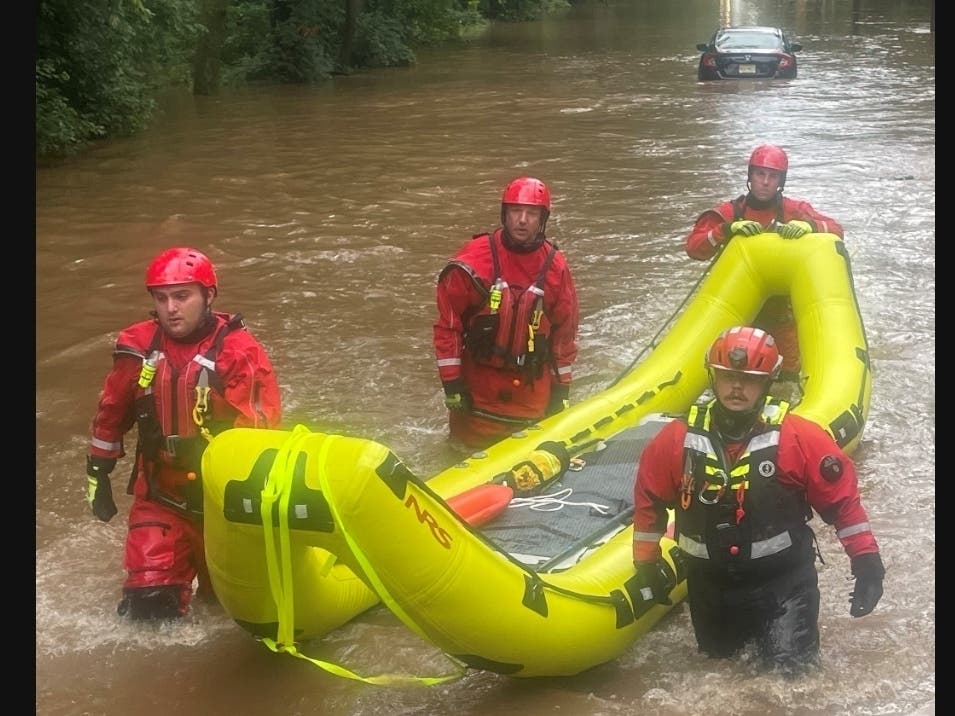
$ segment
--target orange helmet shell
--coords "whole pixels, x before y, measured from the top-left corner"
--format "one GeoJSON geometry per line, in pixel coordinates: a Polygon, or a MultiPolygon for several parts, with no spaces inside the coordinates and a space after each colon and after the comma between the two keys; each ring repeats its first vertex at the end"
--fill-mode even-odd
{"type": "Polygon", "coordinates": [[[728,329],[718,336],[707,353],[705,363],[707,368],[740,372],[755,375],[776,376],[782,363],[782,358],[772,336],[761,329],[743,326],[737,326],[728,329]]]}
{"type": "Polygon", "coordinates": [[[192,248],[184,247],[176,247],[164,251],[154,258],[147,268],[146,275],[146,288],[150,289],[165,286],[197,282],[207,288],[213,288],[217,286],[217,276],[212,262],[202,253],[192,248]]]}

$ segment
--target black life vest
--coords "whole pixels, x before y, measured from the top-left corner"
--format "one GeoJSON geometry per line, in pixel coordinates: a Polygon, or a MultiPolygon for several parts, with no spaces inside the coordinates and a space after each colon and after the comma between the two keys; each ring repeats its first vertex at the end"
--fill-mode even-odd
{"type": "Polygon", "coordinates": [[[779,481],[777,460],[781,421],[790,407],[788,403],[767,397],[761,415],[765,431],[752,435],[735,465],[726,465],[726,452],[712,427],[714,399],[705,405],[692,406],[687,417],[688,429],[684,444],[684,460],[685,470],[680,504],[676,511],[676,529],[679,545],[693,563],[738,570],[753,569],[794,560],[811,559],[813,535],[806,523],[813,515],[804,493],[783,487],[779,481]]]}

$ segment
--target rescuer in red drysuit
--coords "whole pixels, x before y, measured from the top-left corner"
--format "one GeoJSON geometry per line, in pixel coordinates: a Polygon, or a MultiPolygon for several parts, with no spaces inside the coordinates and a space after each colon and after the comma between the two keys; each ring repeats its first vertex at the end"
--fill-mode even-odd
{"type": "MultiPolygon", "coordinates": [[[[788,170],[788,158],[784,150],[775,145],[761,145],[754,149],[749,159],[747,183],[748,193],[704,212],[697,220],[686,240],[686,253],[694,259],[707,260],[715,254],[719,246],[736,235],[750,236],[765,232],[775,232],[786,239],[797,239],[808,233],[832,233],[843,239],[843,228],[837,221],[820,213],[807,201],[782,196],[788,170]]],[[[772,334],[783,357],[779,381],[798,381],[801,366],[795,322],[789,296],[775,296],[768,299],[752,324],[772,334]]]]}
{"type": "Polygon", "coordinates": [[[105,379],[93,423],[87,463],[88,502],[94,515],[106,523],[117,513],[109,476],[124,451],[123,437],[135,424],[138,428],[136,455],[127,491],[134,496],[129,514],[124,563],[127,573],[118,612],[136,619],[166,619],[185,615],[193,595],[193,580],[198,577],[198,594],[212,596],[204,556],[201,521],[202,495],[199,471],[202,452],[214,433],[232,427],[277,428],[281,414],[280,392],[269,357],[261,344],[246,330],[241,317],[211,310],[218,292],[215,269],[207,257],[195,249],[181,247],[162,251],[146,269],[146,286],[154,302],[154,318],[131,325],[120,332],[113,353],[113,365],[105,379]]]}
{"type": "Polygon", "coordinates": [[[854,618],[870,614],[882,596],[884,567],[861,499],[854,465],[824,428],[788,410],[788,403],[768,397],[769,386],[782,361],[770,335],[758,328],[734,327],[719,335],[705,357],[715,399],[694,405],[683,419],[670,421],[643,449],[634,488],[633,557],[637,572],[630,592],[640,601],[667,604],[676,576],[661,555],[660,541],[668,525],[668,508],[675,511],[676,562],[686,573],[690,614],[700,652],[713,657],[730,657],[752,642],[764,664],[795,675],[816,661],[819,648],[818,620],[820,596],[817,582],[815,536],[808,524],[814,509],[824,522],[833,526],[850,562],[856,585],[850,596],[850,613],[854,618]]]}
{"type": "Polygon", "coordinates": [[[576,358],[579,309],[573,277],[562,253],[553,242],[545,238],[545,228],[551,209],[551,193],[542,181],[524,176],[509,183],[502,194],[500,229],[474,236],[452,258],[437,279],[436,298],[438,314],[433,331],[434,350],[449,412],[450,438],[470,448],[481,448],[542,418],[553,415],[568,405],[573,363],[576,358]]]}

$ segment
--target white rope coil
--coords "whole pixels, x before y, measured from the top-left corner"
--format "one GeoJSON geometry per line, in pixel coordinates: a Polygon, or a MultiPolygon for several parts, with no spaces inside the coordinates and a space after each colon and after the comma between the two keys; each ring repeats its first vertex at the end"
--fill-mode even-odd
{"type": "Polygon", "coordinates": [[[530,497],[517,497],[512,499],[508,507],[510,509],[517,507],[525,507],[537,511],[557,511],[566,506],[580,506],[592,508],[602,515],[609,514],[610,506],[590,502],[575,502],[568,499],[573,493],[572,488],[568,487],[554,493],[530,497]]]}

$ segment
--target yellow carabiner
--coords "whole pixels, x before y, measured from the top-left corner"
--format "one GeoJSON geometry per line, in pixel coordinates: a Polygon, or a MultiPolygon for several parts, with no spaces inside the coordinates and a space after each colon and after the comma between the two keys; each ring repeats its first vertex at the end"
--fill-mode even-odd
{"type": "Polygon", "coordinates": [[[536,330],[540,328],[541,319],[543,314],[542,310],[540,307],[540,303],[538,300],[538,304],[535,308],[532,319],[532,327],[536,330]]]}
{"type": "Polygon", "coordinates": [[[198,427],[200,432],[207,440],[211,440],[211,434],[209,430],[204,427],[204,420],[208,410],[208,398],[210,390],[209,386],[196,385],[196,401],[192,413],[193,420],[198,427]]]}

